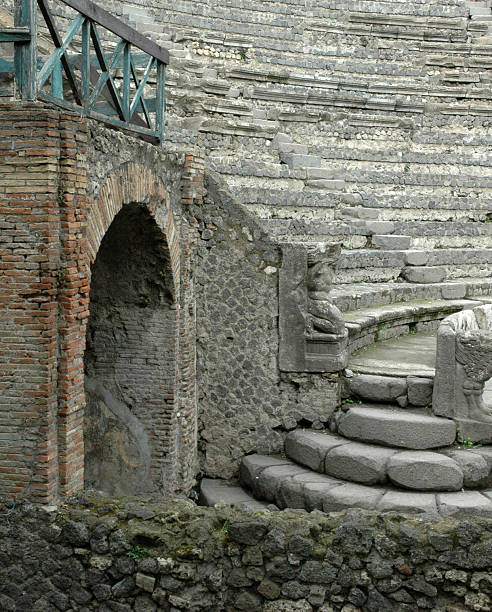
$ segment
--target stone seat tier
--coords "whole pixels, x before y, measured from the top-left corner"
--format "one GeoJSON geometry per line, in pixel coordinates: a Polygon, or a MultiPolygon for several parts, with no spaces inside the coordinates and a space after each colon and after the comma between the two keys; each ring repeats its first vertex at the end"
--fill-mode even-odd
{"type": "Polygon", "coordinates": [[[492,210],[492,197],[460,197],[453,195],[449,189],[443,190],[433,196],[414,194],[403,194],[386,193],[383,206],[380,196],[369,192],[365,193],[363,198],[361,193],[345,193],[341,194],[327,193],[305,189],[280,189],[250,186],[235,186],[234,193],[237,201],[255,211],[260,211],[263,207],[276,212],[277,216],[289,216],[291,209],[307,209],[314,213],[319,210],[326,214],[328,210],[341,207],[363,208],[370,211],[375,210],[379,219],[382,213],[387,215],[389,210],[397,219],[406,214],[414,214],[418,211],[419,216],[426,215],[427,220],[438,220],[447,221],[450,214],[459,211],[464,216],[477,216],[477,220],[486,220],[486,213],[492,210]]]}
{"type": "Polygon", "coordinates": [[[356,441],[412,450],[424,450],[449,446],[455,443],[456,437],[456,424],[452,420],[431,415],[425,410],[403,410],[376,404],[363,404],[359,405],[353,405],[338,418],[337,427],[339,435],[356,441]]]}
{"type": "Polygon", "coordinates": [[[423,330],[432,331],[436,329],[439,321],[452,313],[479,305],[483,302],[479,298],[475,300],[469,299],[446,300],[430,299],[423,301],[408,301],[345,312],[344,317],[349,333],[349,347],[352,352],[376,341],[390,338],[423,330]]]}
{"type": "Polygon", "coordinates": [[[492,292],[492,280],[486,279],[463,278],[452,281],[429,284],[423,284],[403,282],[343,284],[333,286],[331,293],[331,299],[342,312],[359,311],[352,313],[356,319],[359,315],[361,310],[370,309],[381,306],[395,305],[397,309],[405,302],[426,302],[434,300],[459,300],[463,299],[487,301],[492,292]]]}
{"type": "Polygon", "coordinates": [[[300,508],[308,511],[319,510],[326,512],[335,512],[354,507],[376,510],[382,512],[401,512],[438,514],[445,516],[465,512],[492,512],[492,491],[488,489],[481,491],[437,492],[416,492],[394,487],[390,485],[378,485],[370,486],[353,483],[337,478],[314,472],[285,459],[259,455],[250,455],[243,458],[240,472],[241,482],[245,488],[251,490],[256,498],[274,503],[280,508],[300,508]]]}
{"type": "Polygon", "coordinates": [[[467,450],[459,449],[441,452],[404,451],[351,441],[328,432],[320,433],[309,430],[297,430],[288,434],[285,443],[286,456],[294,461],[315,471],[344,480],[369,485],[392,483],[397,487],[420,491],[458,491],[464,488],[483,488],[492,484],[489,463],[478,453],[471,453],[467,450]]]}

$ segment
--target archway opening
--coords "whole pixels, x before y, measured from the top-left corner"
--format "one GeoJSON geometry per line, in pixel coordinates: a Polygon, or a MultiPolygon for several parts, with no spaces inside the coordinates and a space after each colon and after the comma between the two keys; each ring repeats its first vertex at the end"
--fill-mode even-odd
{"type": "Polygon", "coordinates": [[[86,349],[84,358],[86,403],[84,421],[85,467],[85,487],[101,490],[113,495],[132,495],[165,491],[166,463],[169,443],[168,436],[175,397],[176,315],[169,251],[165,237],[146,208],[136,203],[124,206],[114,219],[103,239],[91,271],[90,312],[86,336],[86,349]]]}

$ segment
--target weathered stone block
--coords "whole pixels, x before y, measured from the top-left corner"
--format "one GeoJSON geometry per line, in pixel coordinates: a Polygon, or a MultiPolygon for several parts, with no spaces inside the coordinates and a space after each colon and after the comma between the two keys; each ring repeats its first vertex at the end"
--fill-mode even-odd
{"type": "Polygon", "coordinates": [[[402,452],[391,457],[388,462],[388,477],[395,485],[410,489],[421,491],[459,491],[463,485],[463,473],[457,463],[447,456],[431,452],[402,452]]]}
{"type": "Polygon", "coordinates": [[[348,386],[350,393],[364,399],[379,402],[390,402],[395,401],[398,397],[407,394],[407,382],[405,378],[364,374],[358,374],[347,380],[348,386]]]}
{"type": "Polygon", "coordinates": [[[407,377],[408,395],[408,400],[411,405],[418,406],[427,406],[432,401],[433,385],[433,380],[431,379],[416,377],[407,377]]]}
{"type": "Polygon", "coordinates": [[[374,248],[385,250],[405,250],[411,247],[412,242],[412,238],[409,236],[405,236],[393,234],[389,235],[385,235],[373,234],[372,237],[372,244],[374,248]]]}

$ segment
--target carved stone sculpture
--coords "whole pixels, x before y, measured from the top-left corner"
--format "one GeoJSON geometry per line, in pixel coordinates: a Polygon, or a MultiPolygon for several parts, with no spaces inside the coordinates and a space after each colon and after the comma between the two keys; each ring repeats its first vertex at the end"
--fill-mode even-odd
{"type": "Polygon", "coordinates": [[[298,243],[286,245],[283,249],[283,264],[280,277],[280,368],[285,371],[332,372],[341,370],[345,367],[348,357],[347,349],[348,333],[341,312],[333,303],[329,296],[332,285],[335,265],[340,256],[341,244],[306,244],[298,243]]]}
{"type": "Polygon", "coordinates": [[[459,438],[484,443],[492,443],[492,405],[488,405],[484,398],[485,383],[492,377],[492,305],[485,305],[453,314],[442,321],[438,331],[436,362],[436,371],[433,398],[433,409],[436,414],[455,419],[459,428],[459,438]]]}

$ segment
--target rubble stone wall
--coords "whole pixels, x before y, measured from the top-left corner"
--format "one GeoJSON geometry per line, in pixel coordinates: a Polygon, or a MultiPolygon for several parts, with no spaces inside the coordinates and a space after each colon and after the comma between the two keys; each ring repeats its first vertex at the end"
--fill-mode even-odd
{"type": "Polygon", "coordinates": [[[225,507],[199,508],[184,500],[160,504],[87,496],[61,508],[22,506],[2,509],[0,520],[0,607],[7,612],[26,609],[42,612],[55,612],[60,610],[112,612],[200,611],[329,612],[337,611],[410,612],[429,610],[436,612],[490,611],[492,588],[492,518],[472,517],[437,521],[357,511],[327,515],[297,511],[249,514],[225,507]]]}

